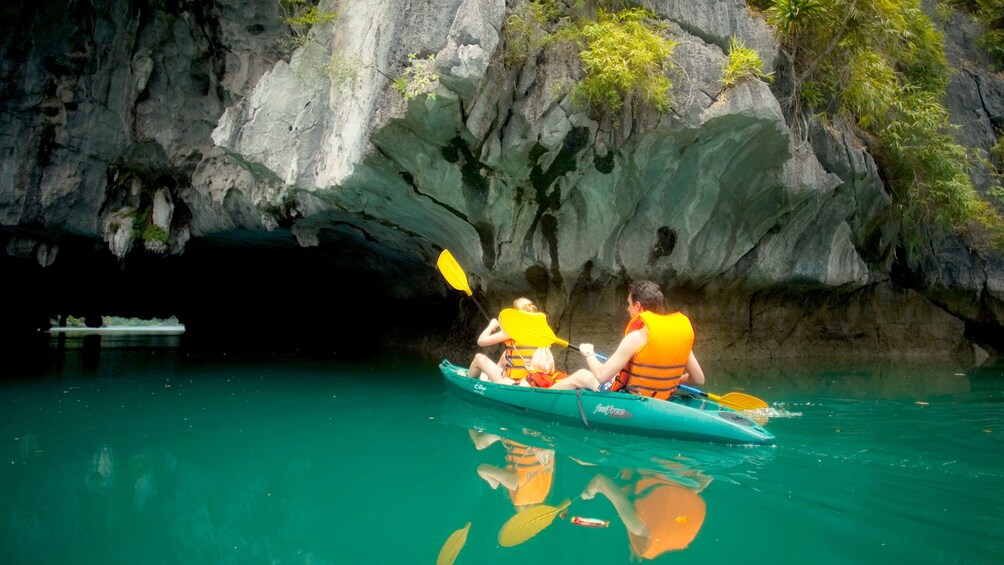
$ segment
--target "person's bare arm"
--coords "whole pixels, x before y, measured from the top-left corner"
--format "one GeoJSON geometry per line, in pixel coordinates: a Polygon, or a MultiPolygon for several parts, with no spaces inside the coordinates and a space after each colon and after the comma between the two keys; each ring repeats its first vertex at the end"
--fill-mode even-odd
{"type": "Polygon", "coordinates": [[[481,347],[486,347],[498,344],[506,341],[509,337],[502,329],[497,319],[492,319],[484,330],[477,339],[477,344],[481,347]]]}
{"type": "Polygon", "coordinates": [[[686,364],[686,373],[684,377],[685,383],[694,386],[702,386],[705,382],[705,377],[703,371],[698,362],[693,352],[692,351],[686,364]]]}
{"type": "Polygon", "coordinates": [[[503,469],[486,463],[479,465],[477,470],[478,475],[487,482],[488,482],[492,489],[496,489],[500,484],[510,490],[515,490],[519,484],[518,477],[515,471],[510,469],[503,469]]]}
{"type": "Polygon", "coordinates": [[[598,474],[589,483],[580,496],[585,500],[591,499],[598,493],[603,494],[613,505],[619,517],[630,532],[639,536],[650,536],[648,528],[638,515],[633,505],[612,479],[602,474],[598,474]]]}
{"type": "Polygon", "coordinates": [[[592,344],[585,343],[580,345],[580,351],[585,358],[587,366],[601,385],[611,381],[624,367],[639,349],[647,343],[647,327],[632,332],[623,338],[614,353],[604,363],[597,358],[592,344]]]}

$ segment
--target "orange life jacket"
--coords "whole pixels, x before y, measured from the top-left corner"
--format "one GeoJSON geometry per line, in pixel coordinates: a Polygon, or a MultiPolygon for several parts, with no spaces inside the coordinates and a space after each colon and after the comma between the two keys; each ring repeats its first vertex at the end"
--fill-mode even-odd
{"type": "Polygon", "coordinates": [[[706,516],[706,504],[696,492],[662,477],[642,477],[634,486],[634,506],[639,519],[645,523],[649,530],[649,536],[639,536],[627,531],[634,554],[646,559],[654,559],[665,552],[684,549],[696,538],[706,516]]]}
{"type": "Polygon", "coordinates": [[[533,371],[527,375],[526,380],[531,387],[540,388],[549,388],[555,384],[559,380],[568,376],[565,372],[557,371],[553,374],[542,371],[533,371]]]}
{"type": "Polygon", "coordinates": [[[636,353],[616,378],[611,388],[612,391],[625,390],[631,393],[668,400],[678,388],[694,343],[694,331],[690,321],[686,316],[679,312],[663,315],[645,310],[630,321],[625,330],[625,335],[644,326],[648,328],[648,339],[646,345],[636,353]]]}
{"type": "Polygon", "coordinates": [[[517,487],[509,492],[512,503],[516,506],[523,506],[536,505],[544,502],[552,486],[554,470],[553,451],[548,458],[544,456],[548,450],[534,447],[510,440],[503,439],[503,444],[506,449],[507,468],[515,471],[517,478],[517,487]]]}
{"type": "Polygon", "coordinates": [[[521,380],[527,376],[527,366],[536,348],[531,346],[519,344],[510,339],[505,341],[504,364],[503,375],[515,381],[521,380]]]}

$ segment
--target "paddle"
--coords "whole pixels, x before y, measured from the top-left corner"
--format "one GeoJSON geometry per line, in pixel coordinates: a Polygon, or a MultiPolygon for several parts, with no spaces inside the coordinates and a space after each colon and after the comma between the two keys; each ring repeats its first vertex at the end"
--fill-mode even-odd
{"type": "Polygon", "coordinates": [[[571,500],[566,500],[557,507],[545,505],[540,505],[519,512],[510,518],[500,529],[498,540],[499,544],[504,547],[510,547],[521,544],[530,539],[549,526],[557,515],[571,504],[571,500]]]}
{"type": "Polygon", "coordinates": [[[463,291],[467,296],[471,297],[474,302],[486,319],[490,320],[491,318],[478,300],[474,297],[466,274],[448,249],[443,249],[437,261],[437,267],[447,282],[455,289],[463,291]]]}
{"type": "MultiPolygon", "coordinates": [[[[579,351],[578,347],[556,336],[546,322],[546,318],[529,315],[514,309],[504,309],[500,314],[499,319],[504,331],[516,341],[535,347],[544,347],[555,344],[579,351]]],[[[731,392],[721,396],[705,392],[690,386],[681,384],[680,388],[692,394],[708,398],[725,406],[741,411],[758,410],[768,408],[768,403],[758,398],[747,394],[736,392],[731,392]]],[[[606,360],[606,356],[596,355],[602,362],[606,360]]]]}
{"type": "Polygon", "coordinates": [[[467,522],[465,526],[457,530],[450,535],[442,547],[436,561],[436,565],[452,565],[466,542],[468,533],[471,526],[471,522],[467,522]]]}

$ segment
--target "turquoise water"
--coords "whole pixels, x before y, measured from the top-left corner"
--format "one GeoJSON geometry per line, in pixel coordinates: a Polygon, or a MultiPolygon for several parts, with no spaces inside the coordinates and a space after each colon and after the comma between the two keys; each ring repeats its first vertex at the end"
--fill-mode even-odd
{"type": "Polygon", "coordinates": [[[655,562],[832,563],[995,563],[1004,550],[1004,374],[1000,369],[916,368],[884,365],[846,370],[823,368],[749,372],[739,369],[709,371],[709,391],[741,390],[774,402],[768,427],[779,439],[776,447],[734,447],[589,432],[471,405],[446,390],[435,363],[396,358],[367,363],[285,357],[238,358],[190,356],[173,347],[172,337],[105,339],[105,348],[73,346],[36,363],[21,363],[0,382],[0,555],[5,563],[434,563],[452,533],[471,523],[455,563],[628,563],[648,543],[668,546],[649,555],[655,562]],[[568,498],[567,515],[545,514],[537,534],[512,547],[500,546],[500,533],[528,532],[512,524],[532,524],[516,513],[515,502],[555,508],[568,498]],[[608,495],[579,496],[590,483],[625,489],[623,520],[608,495]],[[636,525],[639,512],[653,525],[630,541],[626,523],[636,525]],[[605,528],[572,524],[573,516],[609,521],[605,528]],[[516,502],[507,484],[519,485],[516,502]]]}

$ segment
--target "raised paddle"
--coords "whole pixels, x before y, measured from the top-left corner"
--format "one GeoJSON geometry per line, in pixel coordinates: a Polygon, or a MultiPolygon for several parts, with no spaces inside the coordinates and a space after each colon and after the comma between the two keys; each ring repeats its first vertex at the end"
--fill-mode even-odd
{"type": "Polygon", "coordinates": [[[469,285],[467,275],[453,256],[448,249],[443,249],[437,261],[437,268],[446,280],[454,289],[462,291],[469,297],[470,297],[486,319],[490,320],[491,318],[487,313],[478,300],[474,297],[471,289],[469,285]]]}
{"type": "MultiPolygon", "coordinates": [[[[579,350],[577,346],[557,337],[547,323],[545,317],[532,316],[514,309],[504,309],[500,314],[499,319],[504,331],[516,341],[534,347],[544,347],[554,344],[579,350]]],[[[747,394],[736,392],[730,392],[725,395],[721,396],[705,392],[690,386],[681,384],[680,388],[692,394],[709,398],[714,401],[733,409],[745,411],[766,409],[769,405],[764,401],[758,398],[747,394]]],[[[604,362],[607,358],[597,353],[597,358],[604,362]]]]}

